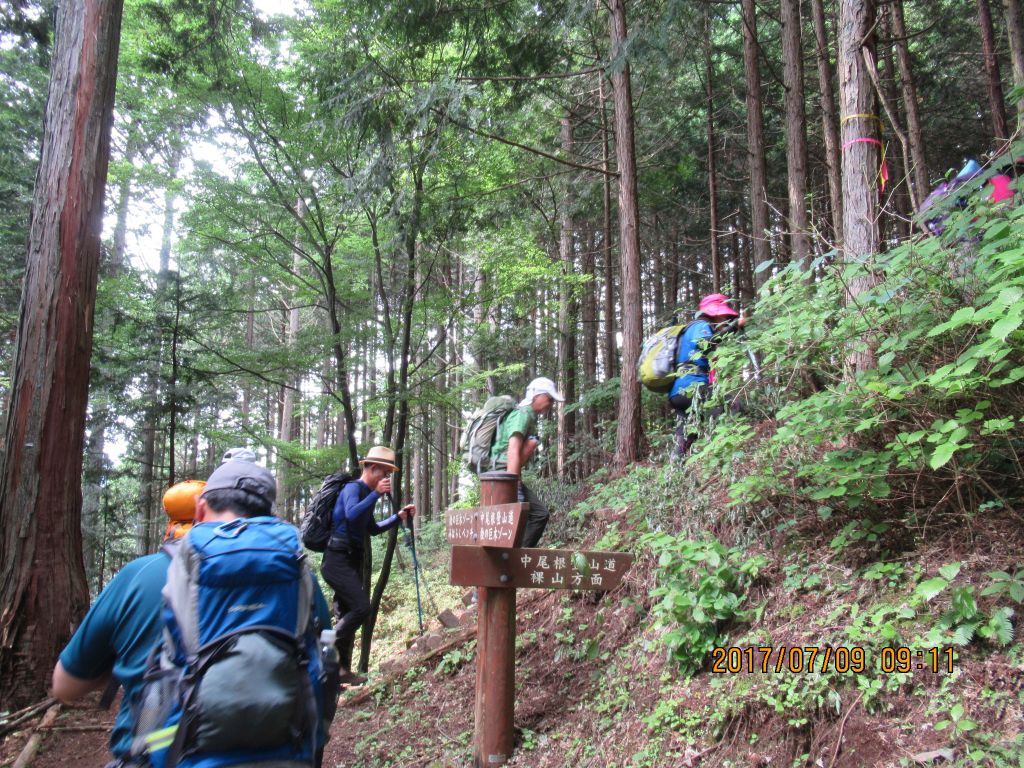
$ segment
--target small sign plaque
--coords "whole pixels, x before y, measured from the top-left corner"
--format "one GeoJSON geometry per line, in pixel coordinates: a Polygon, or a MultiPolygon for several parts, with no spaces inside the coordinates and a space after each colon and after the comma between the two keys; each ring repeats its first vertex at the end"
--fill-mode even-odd
{"type": "Polygon", "coordinates": [[[492,550],[468,546],[453,546],[450,584],[463,586],[508,587],[585,590],[611,590],[617,586],[634,560],[631,554],[619,552],[558,550],[534,548],[520,548],[492,550]]]}
{"type": "Polygon", "coordinates": [[[518,502],[477,508],[450,510],[445,513],[446,526],[449,544],[482,547],[512,548],[519,539],[525,524],[524,511],[528,508],[528,504],[518,502]]]}

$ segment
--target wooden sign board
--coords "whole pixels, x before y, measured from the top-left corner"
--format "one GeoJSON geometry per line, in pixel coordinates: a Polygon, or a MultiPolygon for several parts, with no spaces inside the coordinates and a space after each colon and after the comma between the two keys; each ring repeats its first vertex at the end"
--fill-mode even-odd
{"type": "Polygon", "coordinates": [[[528,508],[529,504],[516,502],[476,508],[451,510],[446,512],[445,519],[449,544],[482,547],[511,548],[519,541],[526,521],[524,513],[528,508]]]}
{"type": "Polygon", "coordinates": [[[633,555],[620,552],[560,550],[535,548],[487,549],[476,546],[453,546],[450,584],[462,586],[535,588],[582,590],[611,590],[617,586],[633,561],[633,555]]]}

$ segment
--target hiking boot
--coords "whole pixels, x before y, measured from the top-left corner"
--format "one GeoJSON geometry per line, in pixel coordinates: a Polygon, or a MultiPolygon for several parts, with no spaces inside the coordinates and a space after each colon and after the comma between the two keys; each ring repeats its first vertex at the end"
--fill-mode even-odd
{"type": "Polygon", "coordinates": [[[342,667],[339,671],[339,682],[343,685],[352,687],[364,685],[368,681],[366,677],[355,673],[342,667]]]}

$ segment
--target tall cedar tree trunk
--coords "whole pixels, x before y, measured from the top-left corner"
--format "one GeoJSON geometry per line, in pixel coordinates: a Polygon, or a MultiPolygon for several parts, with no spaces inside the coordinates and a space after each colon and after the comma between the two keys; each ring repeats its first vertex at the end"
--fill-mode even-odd
{"type": "Polygon", "coordinates": [[[122,0],[69,0],[59,3],[40,165],[36,180],[0,478],[0,700],[11,710],[44,697],[54,661],[88,604],[81,535],[81,474],[94,310],[122,10],[122,0]]]}
{"type": "MultiPolygon", "coordinates": [[[[597,383],[597,361],[598,327],[595,264],[596,234],[591,227],[588,241],[583,249],[581,269],[583,275],[592,278],[584,285],[581,305],[583,381],[580,386],[581,391],[586,391],[597,383]]],[[[596,415],[592,406],[588,406],[583,413],[583,428],[587,447],[585,465],[582,471],[585,475],[590,473],[592,462],[592,452],[589,447],[596,433],[596,415]]]]}
{"type": "Polygon", "coordinates": [[[924,137],[910,55],[903,9],[903,0],[891,0],[890,15],[896,48],[897,64],[900,75],[903,102],[907,120],[908,137],[912,167],[910,174],[914,187],[913,199],[918,206],[927,196],[930,188],[924,145],[924,137]]]}
{"type": "MultiPolygon", "coordinates": [[[[710,8],[706,5],[704,19],[705,43],[705,82],[706,104],[706,122],[708,149],[708,186],[710,206],[710,256],[712,272],[712,292],[720,292],[722,283],[721,266],[721,257],[718,238],[719,228],[719,219],[717,193],[717,173],[715,143],[714,96],[713,81],[714,72],[713,63],[713,49],[710,19],[710,8]]],[[[671,299],[673,306],[677,300],[676,291],[678,286],[674,284],[671,299]]],[[[673,265],[677,275],[678,259],[673,259],[673,265]]],[[[673,242],[679,242],[676,237],[673,242]]]]}
{"type": "Polygon", "coordinates": [[[1005,104],[998,61],[996,54],[995,37],[989,0],[977,0],[977,16],[982,42],[983,55],[988,88],[993,134],[998,148],[1009,138],[1005,104]]]}
{"type": "MultiPolygon", "coordinates": [[[[877,278],[871,269],[872,255],[877,252],[879,241],[878,216],[879,209],[878,184],[880,157],[877,132],[878,124],[874,91],[862,51],[862,46],[873,48],[872,32],[875,22],[876,9],[874,0],[840,0],[839,51],[840,102],[842,115],[844,224],[843,251],[847,262],[861,264],[861,272],[847,285],[848,301],[855,303],[858,295],[877,283],[877,278]]],[[[853,352],[849,361],[854,371],[861,371],[875,366],[872,352],[853,352]]]]}
{"type": "MultiPolygon", "coordinates": [[[[759,58],[755,4],[754,0],[742,0],[744,65],[746,86],[747,128],[747,148],[750,185],[752,260],[756,266],[772,259],[767,233],[768,227],[767,182],[759,58]]],[[[770,269],[760,272],[763,280],[772,275],[770,269]]]]}
{"type": "Polygon", "coordinates": [[[616,342],[615,288],[612,237],[612,219],[610,129],[608,121],[604,86],[605,78],[603,74],[598,77],[602,142],[602,167],[604,171],[602,175],[602,237],[604,288],[604,329],[603,346],[605,375],[606,379],[615,377],[618,373],[618,364],[616,342]]]}
{"type": "Polygon", "coordinates": [[[829,43],[826,27],[823,0],[811,0],[812,12],[816,43],[818,77],[821,100],[823,131],[835,242],[841,245],[843,228],[843,212],[840,147],[839,136],[840,132],[839,121],[836,113],[835,98],[832,85],[833,75],[829,52],[829,43]]]}
{"type": "MultiPolygon", "coordinates": [[[[1013,85],[1018,88],[1024,85],[1024,19],[1022,13],[1021,0],[1003,0],[1004,13],[1006,22],[1013,74],[1013,85]]],[[[1024,122],[1024,97],[1016,103],[1018,130],[1024,122]]]]}
{"type": "MultiPolygon", "coordinates": [[[[575,176],[569,175],[565,186],[562,206],[559,251],[563,279],[560,283],[559,321],[558,336],[558,374],[562,392],[566,402],[558,406],[557,463],[557,475],[564,480],[569,474],[569,447],[576,432],[576,412],[566,408],[576,400],[576,337],[578,330],[578,320],[576,292],[568,279],[575,275],[575,255],[573,209],[575,205],[575,176]]],[[[561,120],[562,151],[567,160],[573,157],[573,117],[571,113],[561,120]]]]}
{"type": "Polygon", "coordinates": [[[807,189],[807,137],[804,98],[804,79],[801,38],[800,0],[782,0],[782,35],[784,67],[787,150],[787,167],[792,260],[803,266],[807,265],[810,252],[809,229],[806,199],[807,189]]]}
{"type": "Polygon", "coordinates": [[[616,154],[619,176],[620,268],[622,287],[622,327],[623,345],[615,465],[622,468],[638,458],[641,430],[641,412],[640,385],[635,364],[639,357],[642,331],[642,312],[640,288],[640,264],[634,124],[629,65],[624,49],[627,38],[627,30],[624,0],[611,0],[609,23],[612,61],[622,58],[612,69],[611,79],[614,90],[616,154]]]}

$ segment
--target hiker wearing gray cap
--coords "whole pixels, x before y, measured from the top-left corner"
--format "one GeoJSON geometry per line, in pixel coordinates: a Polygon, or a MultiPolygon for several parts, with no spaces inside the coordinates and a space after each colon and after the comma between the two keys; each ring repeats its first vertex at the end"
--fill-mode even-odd
{"type": "MultiPolygon", "coordinates": [[[[124,687],[124,695],[110,737],[110,747],[115,759],[111,765],[135,765],[133,725],[143,698],[147,660],[160,639],[164,627],[162,594],[172,560],[186,536],[170,538],[159,552],[141,557],[125,565],[100,594],[56,663],[53,674],[53,694],[65,702],[71,702],[94,690],[103,688],[111,677],[117,682],[108,688],[112,698],[118,683],[124,687]]],[[[191,482],[186,490],[195,507],[197,519],[208,527],[242,517],[249,518],[270,514],[276,492],[273,476],[265,469],[254,464],[255,454],[247,449],[233,449],[225,454],[225,462],[212,473],[207,484],[191,482]]],[[[315,579],[311,579],[314,590],[312,607],[323,626],[329,626],[330,614],[315,579]]],[[[287,765],[308,766],[310,761],[289,761],[287,765]]]]}
{"type": "Polygon", "coordinates": [[[537,436],[537,418],[548,412],[556,402],[564,402],[564,398],[550,378],[539,377],[531,381],[526,390],[525,397],[500,423],[491,453],[492,465],[495,470],[506,471],[520,476],[519,491],[519,500],[527,502],[530,506],[522,543],[522,547],[536,547],[540,540],[550,517],[548,506],[537,495],[522,482],[522,470],[541,444],[537,436]]]}
{"type": "MultiPolygon", "coordinates": [[[[229,510],[239,517],[269,516],[276,498],[277,485],[273,473],[255,463],[256,455],[248,449],[239,448],[226,451],[223,463],[212,472],[207,481],[199,502],[204,502],[202,509],[218,513],[229,510]]],[[[203,521],[198,515],[200,509],[197,505],[197,521],[203,521]]]]}
{"type": "Polygon", "coordinates": [[[158,678],[146,692],[137,722],[132,754],[139,764],[226,766],[272,766],[276,768],[308,768],[319,765],[338,694],[337,680],[318,652],[321,631],[330,628],[331,615],[319,585],[308,565],[295,527],[271,514],[276,496],[276,481],[271,471],[255,463],[255,453],[243,448],[226,451],[223,462],[211,473],[196,503],[196,521],[173,558],[163,590],[163,639],[158,666],[181,675],[181,686],[168,692],[158,678]],[[168,705],[181,708],[180,720],[168,715],[168,705]]]}

